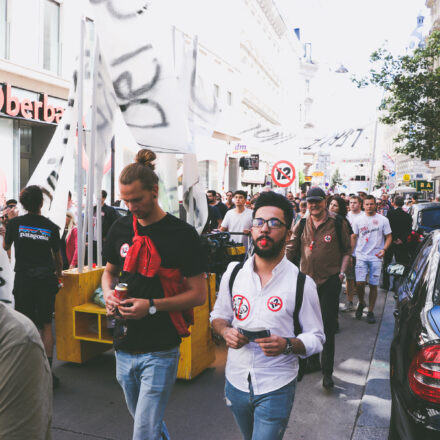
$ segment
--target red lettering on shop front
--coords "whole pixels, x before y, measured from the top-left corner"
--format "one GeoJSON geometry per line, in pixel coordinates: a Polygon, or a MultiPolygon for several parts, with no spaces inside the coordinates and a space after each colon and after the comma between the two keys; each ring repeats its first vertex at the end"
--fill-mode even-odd
{"type": "Polygon", "coordinates": [[[0,113],[2,112],[10,116],[14,117],[19,115],[27,119],[42,120],[49,123],[59,123],[64,113],[64,108],[60,107],[55,107],[49,104],[48,95],[46,94],[43,95],[42,101],[31,101],[28,99],[24,99],[20,102],[19,98],[12,95],[12,88],[10,84],[4,84],[0,89],[0,113]]]}
{"type": "Polygon", "coordinates": [[[64,108],[60,107],[56,107],[56,111],[55,120],[56,124],[57,122],[58,124],[63,116],[64,112],[64,108]]]}
{"type": "Polygon", "coordinates": [[[6,86],[6,113],[11,116],[16,116],[19,114],[20,108],[20,103],[18,98],[16,97],[11,96],[12,90],[11,91],[11,87],[8,83],[6,86]],[[14,109],[12,109],[12,104],[14,104],[14,109]]]}
{"type": "Polygon", "coordinates": [[[55,117],[55,109],[49,104],[48,103],[48,98],[47,94],[44,94],[43,99],[43,120],[46,122],[53,122],[53,121],[55,117]]]}
{"type": "Polygon", "coordinates": [[[31,119],[33,117],[32,113],[27,113],[30,111],[32,111],[33,107],[32,103],[31,101],[27,99],[23,99],[22,103],[21,104],[21,113],[23,117],[27,119],[31,119]]]}
{"type": "Polygon", "coordinates": [[[43,103],[40,101],[34,101],[34,116],[33,118],[37,120],[40,119],[40,115],[39,110],[40,109],[43,107],[43,103]]]}

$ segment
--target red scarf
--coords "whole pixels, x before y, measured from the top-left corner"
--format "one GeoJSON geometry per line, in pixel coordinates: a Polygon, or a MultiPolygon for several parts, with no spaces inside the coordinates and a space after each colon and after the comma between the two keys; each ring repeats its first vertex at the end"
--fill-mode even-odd
{"type": "MultiPolygon", "coordinates": [[[[151,278],[158,275],[163,289],[165,298],[177,295],[185,291],[185,281],[179,269],[167,268],[161,267],[161,258],[152,240],[147,236],[139,236],[138,231],[137,218],[133,214],[133,226],[134,234],[132,246],[129,249],[124,264],[123,270],[130,273],[138,273],[146,277],[151,278]]],[[[194,322],[193,308],[188,310],[168,312],[172,322],[181,337],[190,336],[189,328],[194,322]]]]}

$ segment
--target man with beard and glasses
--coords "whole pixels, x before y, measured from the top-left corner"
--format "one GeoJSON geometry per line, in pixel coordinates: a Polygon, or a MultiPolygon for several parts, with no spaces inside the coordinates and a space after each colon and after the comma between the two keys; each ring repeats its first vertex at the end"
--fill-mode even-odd
{"type": "MultiPolygon", "coordinates": [[[[311,187],[307,193],[307,206],[310,214],[306,219],[301,221],[294,226],[291,239],[287,246],[287,259],[297,262],[300,256],[300,269],[312,278],[316,283],[322,312],[326,341],[322,352],[321,365],[323,376],[323,387],[330,390],[334,385],[332,376],[334,365],[335,342],[339,305],[339,297],[342,281],[351,258],[352,251],[348,223],[340,217],[326,209],[326,194],[320,187],[311,187]]],[[[309,359],[306,371],[310,372],[320,370],[319,358],[316,356],[309,359]]]]}
{"type": "Polygon", "coordinates": [[[285,258],[285,246],[290,237],[293,215],[291,204],[284,196],[271,192],[265,192],[256,200],[251,231],[255,254],[237,271],[236,263],[231,263],[222,278],[218,298],[210,317],[214,330],[224,338],[229,349],[226,368],[225,399],[233,414],[245,440],[273,440],[282,439],[288,422],[294,399],[298,370],[298,357],[302,358],[321,351],[325,339],[316,285],[310,277],[305,278],[302,305],[295,313],[299,269],[285,258]],[[297,331],[294,316],[299,320],[301,331],[297,331]]]}

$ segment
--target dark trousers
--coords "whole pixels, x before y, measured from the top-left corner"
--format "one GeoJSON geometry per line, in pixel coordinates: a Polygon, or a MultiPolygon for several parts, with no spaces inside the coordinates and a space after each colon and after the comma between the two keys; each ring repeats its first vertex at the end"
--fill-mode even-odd
{"type": "Polygon", "coordinates": [[[382,287],[388,289],[390,286],[390,277],[385,268],[392,262],[394,256],[396,263],[407,265],[409,262],[408,245],[405,243],[399,245],[393,244],[390,247],[386,252],[383,259],[384,262],[382,270],[382,287]]]}
{"type": "Polygon", "coordinates": [[[335,336],[337,324],[339,305],[339,297],[342,285],[338,274],[335,274],[317,288],[320,304],[326,340],[321,356],[321,367],[323,375],[331,374],[333,373],[334,365],[335,343],[335,336]]]}

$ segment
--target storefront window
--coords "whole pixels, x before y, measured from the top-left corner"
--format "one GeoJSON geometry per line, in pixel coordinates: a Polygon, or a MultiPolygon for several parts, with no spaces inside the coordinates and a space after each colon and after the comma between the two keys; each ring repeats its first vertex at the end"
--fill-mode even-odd
{"type": "Polygon", "coordinates": [[[7,25],[7,0],[0,0],[0,58],[6,58],[7,56],[7,32],[8,34],[7,25]]]}
{"type": "Polygon", "coordinates": [[[43,68],[59,75],[59,58],[60,36],[60,7],[58,3],[50,0],[44,0],[44,35],[43,58],[43,68]]]}

